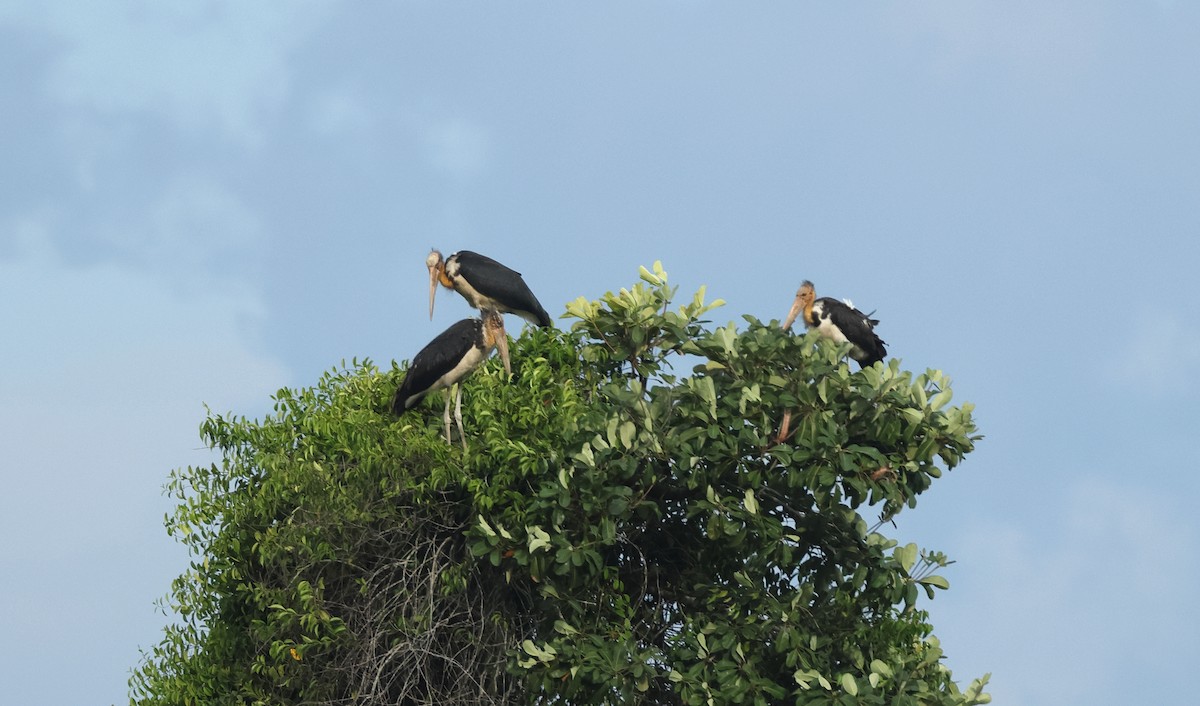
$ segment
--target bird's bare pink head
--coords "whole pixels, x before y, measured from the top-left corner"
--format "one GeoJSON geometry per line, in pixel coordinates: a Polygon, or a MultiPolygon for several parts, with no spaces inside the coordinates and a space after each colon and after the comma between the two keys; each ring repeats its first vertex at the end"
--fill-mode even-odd
{"type": "Polygon", "coordinates": [[[800,314],[804,312],[806,323],[808,313],[811,309],[815,298],[815,291],[813,283],[805,279],[802,283],[796,294],[794,301],[788,314],[783,324],[783,329],[789,329],[800,314]]]}

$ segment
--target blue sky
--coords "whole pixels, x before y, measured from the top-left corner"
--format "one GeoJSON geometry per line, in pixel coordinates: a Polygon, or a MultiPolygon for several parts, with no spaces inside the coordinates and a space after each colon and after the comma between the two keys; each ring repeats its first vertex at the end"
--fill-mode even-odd
{"type": "Polygon", "coordinates": [[[702,284],[728,302],[713,321],[784,317],[801,279],[877,313],[889,350],[910,369],[941,368],[955,379],[956,401],[974,401],[985,441],[896,527],[896,535],[951,554],[950,589],[928,607],[960,682],[990,671],[997,704],[1178,703],[1193,673],[1200,522],[1191,501],[1200,487],[1191,452],[1199,415],[1200,318],[1191,286],[1200,258],[1200,7],[1168,1],[817,3],[291,3],[8,0],[0,12],[0,555],[0,703],[123,704],[129,672],[167,619],[153,607],[188,560],[161,528],[170,503],[160,492],[170,468],[209,460],[196,432],[206,408],[259,417],[278,387],[306,385],[345,358],[406,359],[463,312],[447,299],[428,322],[424,260],[429,248],[480,250],[519,270],[554,316],[572,299],[632,284],[639,266],[660,258],[685,296],[702,284]]]}

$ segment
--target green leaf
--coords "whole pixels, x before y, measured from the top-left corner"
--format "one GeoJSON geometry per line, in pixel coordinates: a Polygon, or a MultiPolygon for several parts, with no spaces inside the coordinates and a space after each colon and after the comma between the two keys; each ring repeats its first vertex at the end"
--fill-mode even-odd
{"type": "Polygon", "coordinates": [[[923,383],[919,381],[913,384],[912,391],[919,407],[928,407],[928,401],[926,391],[923,383]]]}
{"type": "MultiPolygon", "coordinates": [[[[660,286],[664,280],[652,273],[643,266],[639,266],[639,277],[644,281],[654,286],[660,286]]],[[[661,270],[661,263],[656,262],[655,264],[656,270],[661,270]]]]}
{"type": "Polygon", "coordinates": [[[929,586],[935,587],[941,589],[949,589],[949,581],[940,575],[930,575],[918,580],[918,583],[929,586]]]}
{"type": "Polygon", "coordinates": [[[851,696],[856,696],[858,693],[858,687],[856,679],[849,673],[843,673],[840,678],[840,685],[845,692],[851,696]]]}
{"type": "Polygon", "coordinates": [[[728,326],[717,329],[714,333],[714,338],[721,347],[725,354],[732,357],[736,352],[736,342],[738,338],[735,326],[731,323],[728,326]]]}
{"type": "Polygon", "coordinates": [[[531,525],[526,528],[528,537],[528,550],[531,554],[540,549],[544,550],[549,548],[551,544],[551,539],[550,535],[537,525],[531,525]]]}
{"type": "Polygon", "coordinates": [[[709,414],[713,419],[717,419],[717,398],[714,383],[712,377],[703,377],[694,381],[694,386],[701,399],[709,403],[709,414]]]}
{"type": "Polygon", "coordinates": [[[578,634],[578,630],[563,620],[559,619],[554,622],[554,630],[564,635],[571,635],[578,634]]]}
{"type": "Polygon", "coordinates": [[[633,422],[629,421],[625,421],[620,426],[619,433],[622,446],[627,449],[632,447],[636,432],[636,428],[633,422]]]}
{"type": "Polygon", "coordinates": [[[745,489],[743,504],[747,511],[752,514],[757,514],[759,507],[753,489],[745,489]]]}
{"type": "Polygon", "coordinates": [[[539,646],[531,640],[527,639],[521,642],[521,647],[523,651],[533,657],[537,662],[546,663],[553,661],[556,657],[557,652],[554,647],[548,644],[539,646]]]}
{"type": "Polygon", "coordinates": [[[745,415],[747,404],[751,402],[761,402],[761,386],[757,383],[753,383],[752,385],[742,388],[739,403],[739,413],[745,415]]]}
{"type": "Polygon", "coordinates": [[[918,546],[914,543],[910,543],[896,548],[893,553],[893,557],[897,560],[906,572],[911,572],[915,564],[918,553],[918,546]]]}

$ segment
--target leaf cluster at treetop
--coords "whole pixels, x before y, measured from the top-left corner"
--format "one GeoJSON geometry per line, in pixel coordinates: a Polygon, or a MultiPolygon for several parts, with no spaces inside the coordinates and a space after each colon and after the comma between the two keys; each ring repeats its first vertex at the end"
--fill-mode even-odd
{"type": "Polygon", "coordinates": [[[677,307],[665,273],[657,262],[632,288],[567,305],[571,330],[527,329],[512,344],[512,377],[493,359],[474,372],[463,409],[473,431],[467,452],[442,441],[437,401],[398,419],[388,409],[404,369],[379,370],[367,360],[326,374],[314,388],[278,392],[274,412],[261,421],[213,414],[202,426],[203,438],[223,455],[220,464],[176,470],[168,486],[180,502],[166,527],[193,552],[192,567],[175,581],[167,603],[179,616],[133,675],[131,703],[146,704],[969,704],[989,703],[985,676],[962,688],[953,680],[920,602],[946,587],[946,556],[889,540],[879,530],[967,455],[978,440],[970,403],[952,407],[949,379],[934,369],[914,376],[893,359],[850,372],[843,347],[746,316],[744,327],[706,328],[704,290],[677,307]]]}

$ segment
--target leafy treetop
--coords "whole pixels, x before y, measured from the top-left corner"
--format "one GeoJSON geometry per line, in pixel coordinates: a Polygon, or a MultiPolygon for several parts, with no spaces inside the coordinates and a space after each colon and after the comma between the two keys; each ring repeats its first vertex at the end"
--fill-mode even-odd
{"type": "Polygon", "coordinates": [[[951,406],[950,380],[935,369],[913,376],[893,360],[851,373],[841,348],[746,316],[746,327],[705,328],[704,290],[676,308],[666,274],[657,263],[632,288],[569,303],[570,331],[527,330],[515,341],[511,379],[492,360],[466,381],[467,452],[442,441],[436,402],[398,419],[385,410],[404,369],[381,372],[367,361],[327,374],[313,389],[279,391],[273,414],[259,421],[213,414],[202,426],[203,438],[223,455],[220,464],[175,471],[168,487],[181,502],[166,526],[192,550],[193,564],[173,585],[168,604],[179,616],[131,679],[132,704],[526,703],[531,704],[987,704],[986,676],[961,689],[953,680],[919,599],[949,585],[936,571],[949,563],[945,556],[886,538],[879,530],[974,448],[972,405],[951,406]]]}

